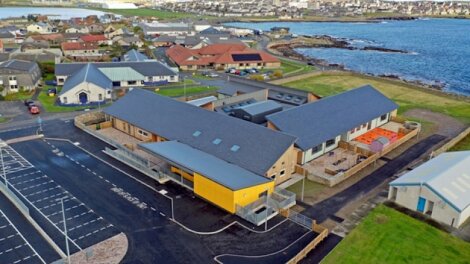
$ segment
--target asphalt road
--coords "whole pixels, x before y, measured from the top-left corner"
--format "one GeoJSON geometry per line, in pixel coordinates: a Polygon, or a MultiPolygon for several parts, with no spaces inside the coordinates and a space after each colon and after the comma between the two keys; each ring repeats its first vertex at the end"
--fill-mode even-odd
{"type": "Polygon", "coordinates": [[[372,190],[384,182],[387,178],[391,177],[409,165],[409,164],[417,159],[437,144],[447,138],[436,134],[428,137],[411,147],[405,152],[399,156],[393,159],[372,173],[355,184],[333,196],[314,205],[303,211],[302,213],[316,220],[321,223],[331,216],[332,216],[350,202],[365,195],[372,190]]]}

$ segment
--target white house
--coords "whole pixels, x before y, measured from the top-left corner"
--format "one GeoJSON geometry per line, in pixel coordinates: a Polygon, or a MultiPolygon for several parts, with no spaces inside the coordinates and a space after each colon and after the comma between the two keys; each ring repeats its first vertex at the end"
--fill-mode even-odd
{"type": "Polygon", "coordinates": [[[112,92],[113,86],[112,81],[95,66],[89,62],[85,67],[83,67],[74,75],[67,79],[59,95],[60,104],[71,105],[95,103],[104,101],[112,98],[112,92]]]}
{"type": "Polygon", "coordinates": [[[48,34],[53,32],[53,28],[50,24],[42,22],[37,22],[39,23],[32,24],[28,26],[27,27],[27,32],[29,33],[33,33],[48,34]]]}
{"type": "Polygon", "coordinates": [[[409,172],[390,183],[388,198],[398,204],[412,210],[425,214],[438,221],[457,228],[470,218],[470,151],[462,151],[460,152],[450,152],[442,154],[409,172]]]}

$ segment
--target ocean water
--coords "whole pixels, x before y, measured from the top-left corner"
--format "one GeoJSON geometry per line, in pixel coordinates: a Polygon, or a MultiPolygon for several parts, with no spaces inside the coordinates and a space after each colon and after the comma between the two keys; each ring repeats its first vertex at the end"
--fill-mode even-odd
{"type": "Polygon", "coordinates": [[[300,22],[246,23],[230,23],[226,25],[262,30],[268,30],[275,26],[282,26],[289,27],[292,33],[306,35],[328,35],[347,39],[355,46],[376,46],[393,49],[406,50],[410,54],[389,53],[374,51],[350,50],[322,48],[307,48],[297,49],[301,53],[316,58],[325,60],[331,63],[343,64],[346,68],[356,71],[378,75],[383,74],[397,75],[408,80],[417,80],[428,83],[440,83],[445,85],[444,90],[454,93],[470,96],[470,20],[458,19],[424,19],[411,21],[387,21],[379,23],[300,22]]]}
{"type": "Polygon", "coordinates": [[[84,9],[76,8],[66,8],[34,7],[0,7],[0,19],[4,18],[13,17],[17,17],[26,16],[29,14],[34,14],[49,15],[54,16],[58,18],[65,19],[69,19],[73,17],[85,17],[89,15],[97,15],[99,16],[105,13],[100,11],[84,9]]]}

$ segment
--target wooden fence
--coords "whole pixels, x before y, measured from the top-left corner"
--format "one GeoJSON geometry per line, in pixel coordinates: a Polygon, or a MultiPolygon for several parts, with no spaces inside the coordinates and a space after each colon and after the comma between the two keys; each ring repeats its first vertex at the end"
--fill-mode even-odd
{"type": "Polygon", "coordinates": [[[285,263],[290,264],[295,264],[299,262],[301,260],[312,250],[321,242],[327,237],[329,233],[328,229],[320,225],[316,224],[315,220],[313,223],[312,230],[318,234],[311,242],[296,255],[287,262],[285,263]]]}
{"type": "Polygon", "coordinates": [[[432,156],[436,156],[441,154],[447,151],[461,141],[467,136],[470,134],[470,127],[469,127],[463,131],[458,135],[438,149],[434,151],[433,150],[432,156]]]}

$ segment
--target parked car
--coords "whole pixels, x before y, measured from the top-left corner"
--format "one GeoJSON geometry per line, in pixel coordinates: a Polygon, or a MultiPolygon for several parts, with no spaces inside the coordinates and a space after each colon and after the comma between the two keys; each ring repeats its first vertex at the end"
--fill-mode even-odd
{"type": "Polygon", "coordinates": [[[219,77],[219,75],[213,72],[211,72],[206,76],[213,78],[219,77]]]}
{"type": "Polygon", "coordinates": [[[39,114],[40,112],[40,111],[39,107],[35,105],[32,105],[27,108],[29,108],[29,112],[32,114],[39,114]]]}
{"type": "Polygon", "coordinates": [[[238,75],[240,75],[241,71],[239,70],[235,70],[233,73],[233,74],[238,75]]]}
{"type": "Polygon", "coordinates": [[[229,68],[224,72],[233,74],[236,70],[235,68],[229,68]]]}
{"type": "Polygon", "coordinates": [[[30,104],[34,104],[34,101],[30,99],[26,99],[25,101],[24,99],[24,104],[25,106],[29,106],[30,104]]]}
{"type": "Polygon", "coordinates": [[[242,76],[246,76],[248,73],[245,71],[240,71],[239,75],[242,76]]]}

